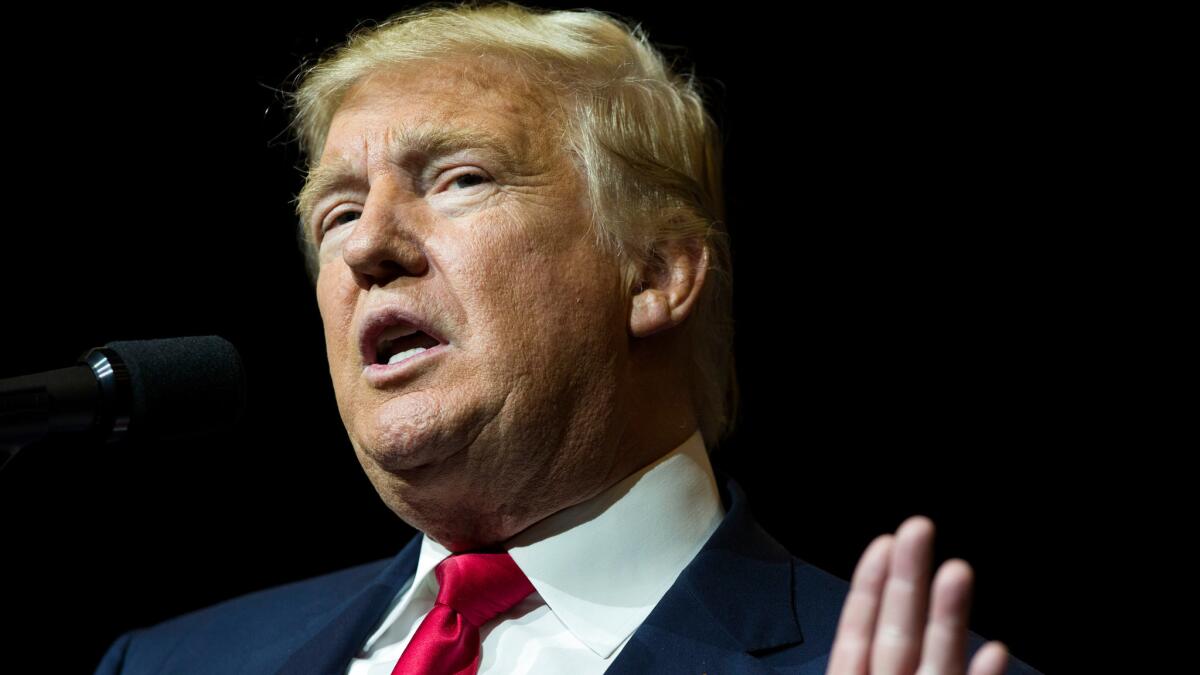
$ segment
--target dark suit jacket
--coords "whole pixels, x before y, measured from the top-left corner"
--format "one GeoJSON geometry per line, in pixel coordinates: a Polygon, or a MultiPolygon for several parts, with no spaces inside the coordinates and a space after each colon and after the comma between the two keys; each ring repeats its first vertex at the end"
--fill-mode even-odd
{"type": "MultiPolygon", "coordinates": [[[[615,675],[638,673],[668,674],[785,673],[799,675],[824,675],[848,583],[791,555],[753,520],[742,487],[716,469],[726,515],[720,526],[635,633],[606,672],[615,675]]],[[[330,675],[345,672],[351,658],[377,626],[394,596],[415,572],[420,546],[419,533],[394,557],[235,598],[119,637],[101,660],[97,674],[173,673],[227,675],[261,673],[330,675]]],[[[1006,675],[1038,674],[1031,667],[1011,657],[1006,675]]],[[[971,632],[968,651],[972,655],[986,640],[971,632]]]]}

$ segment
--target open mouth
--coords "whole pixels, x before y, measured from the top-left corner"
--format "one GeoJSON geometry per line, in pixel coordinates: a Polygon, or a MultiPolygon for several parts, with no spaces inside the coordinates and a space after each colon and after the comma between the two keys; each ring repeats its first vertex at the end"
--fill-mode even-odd
{"type": "Polygon", "coordinates": [[[359,342],[362,365],[369,370],[394,370],[386,367],[420,356],[423,352],[431,350],[436,352],[449,345],[449,341],[442,338],[438,328],[399,305],[377,307],[371,311],[359,328],[359,342]]]}
{"type": "Polygon", "coordinates": [[[375,353],[373,362],[378,365],[394,364],[441,344],[438,340],[424,332],[410,326],[396,325],[388,328],[381,333],[376,345],[375,353]]]}

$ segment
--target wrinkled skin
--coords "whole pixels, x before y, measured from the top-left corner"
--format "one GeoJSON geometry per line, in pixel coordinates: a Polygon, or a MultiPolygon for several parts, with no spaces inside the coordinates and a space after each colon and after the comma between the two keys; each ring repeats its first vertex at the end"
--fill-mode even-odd
{"type": "MultiPolygon", "coordinates": [[[[310,225],[321,232],[317,293],[338,407],[357,457],[385,503],[402,519],[455,552],[497,544],[552,513],[590,498],[677,446],[697,427],[694,413],[686,401],[688,364],[677,335],[702,286],[708,258],[702,248],[675,247],[663,254],[671,273],[646,277],[636,293],[622,288],[618,263],[596,249],[588,228],[583,183],[571,156],[560,146],[555,101],[493,63],[472,59],[391,69],[358,83],[333,117],[321,163],[345,162],[357,181],[317,201],[310,225]],[[450,346],[412,366],[403,381],[377,387],[365,381],[357,334],[368,311],[387,305],[400,305],[427,321],[450,346]],[[396,157],[387,148],[398,135],[429,129],[486,130],[511,157],[510,161],[476,146],[433,157],[409,150],[396,157]]],[[[828,675],[963,675],[972,572],[963,560],[943,564],[928,596],[933,524],[919,516],[870,544],[856,570],[831,657],[828,675]]],[[[1007,657],[1003,645],[993,642],[977,652],[967,675],[1000,675],[1007,657]]]]}
{"type": "Polygon", "coordinates": [[[638,299],[622,288],[618,263],[598,250],[589,231],[584,185],[571,156],[562,148],[554,101],[491,63],[474,61],[416,65],[375,74],[352,89],[334,116],[320,164],[346,163],[358,183],[316,201],[310,225],[325,232],[319,244],[318,303],[324,325],[330,370],[341,415],[358,458],[385,503],[404,520],[454,551],[499,543],[551,513],[591,497],[681,443],[696,427],[694,415],[681,402],[679,376],[644,376],[672,365],[670,336],[645,338],[684,319],[695,292],[676,293],[664,316],[653,287],[638,299]],[[358,330],[369,310],[397,303],[427,320],[450,346],[417,364],[404,381],[379,388],[364,380],[358,330]],[[492,135],[512,159],[473,146],[435,157],[411,150],[390,156],[388,146],[399,134],[435,130],[478,130],[492,135]]]}

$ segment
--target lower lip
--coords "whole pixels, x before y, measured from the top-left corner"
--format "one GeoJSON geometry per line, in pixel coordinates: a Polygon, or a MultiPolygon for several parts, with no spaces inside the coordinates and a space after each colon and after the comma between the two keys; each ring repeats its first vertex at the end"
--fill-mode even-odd
{"type": "Polygon", "coordinates": [[[372,364],[365,367],[363,371],[364,377],[371,386],[381,387],[396,383],[412,375],[415,369],[420,367],[430,359],[442,353],[450,345],[446,344],[441,344],[435,347],[428,349],[394,364],[372,364]]]}

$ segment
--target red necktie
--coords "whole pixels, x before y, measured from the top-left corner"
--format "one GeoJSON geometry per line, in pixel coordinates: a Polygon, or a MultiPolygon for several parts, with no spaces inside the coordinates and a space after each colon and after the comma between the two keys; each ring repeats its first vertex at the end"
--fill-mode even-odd
{"type": "Polygon", "coordinates": [[[434,607],[424,619],[392,671],[392,675],[476,675],[480,661],[480,626],[510,609],[535,590],[507,552],[495,553],[463,553],[448,557],[435,568],[439,589],[434,607]]]}

